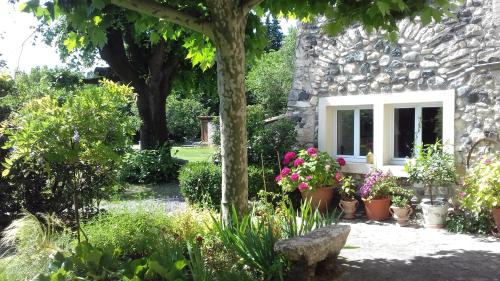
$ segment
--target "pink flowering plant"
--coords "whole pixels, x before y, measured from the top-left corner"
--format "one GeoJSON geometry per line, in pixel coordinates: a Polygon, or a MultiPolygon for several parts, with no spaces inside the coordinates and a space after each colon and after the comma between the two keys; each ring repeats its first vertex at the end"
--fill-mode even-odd
{"type": "Polygon", "coordinates": [[[459,194],[459,200],[463,208],[478,214],[483,210],[487,210],[500,207],[500,155],[489,155],[483,157],[467,174],[464,181],[464,188],[459,194]]]}
{"type": "Polygon", "coordinates": [[[390,197],[398,187],[397,179],[389,173],[385,173],[380,170],[374,170],[369,173],[365,175],[364,183],[360,188],[359,192],[361,197],[366,200],[381,199],[390,197]]]}
{"type": "Polygon", "coordinates": [[[297,152],[293,151],[285,153],[283,160],[284,167],[282,169],[279,175],[276,176],[277,183],[282,187],[284,191],[290,192],[296,189],[303,191],[313,191],[317,188],[326,187],[331,187],[342,180],[342,175],[340,171],[341,166],[345,165],[345,160],[342,158],[333,159],[327,152],[320,152],[314,147],[309,148],[297,152]]]}

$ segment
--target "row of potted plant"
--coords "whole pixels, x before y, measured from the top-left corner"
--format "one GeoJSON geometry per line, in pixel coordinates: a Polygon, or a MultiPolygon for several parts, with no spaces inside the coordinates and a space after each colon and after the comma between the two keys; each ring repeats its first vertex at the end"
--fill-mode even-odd
{"type": "Polygon", "coordinates": [[[367,174],[361,187],[357,188],[356,184],[352,177],[346,177],[342,180],[342,184],[339,190],[341,196],[341,200],[339,206],[343,210],[345,219],[352,219],[357,208],[358,202],[355,196],[359,195],[363,201],[368,219],[380,221],[389,219],[391,215],[396,219],[397,223],[401,226],[406,226],[412,211],[410,201],[413,195],[413,191],[399,186],[396,178],[389,173],[385,173],[379,170],[375,170],[367,174]]]}
{"type": "MultiPolygon", "coordinates": [[[[361,186],[357,188],[353,178],[343,176],[341,169],[346,164],[343,158],[333,158],[325,152],[320,152],[315,148],[311,148],[297,152],[287,152],[284,156],[282,169],[276,180],[283,190],[290,192],[296,189],[300,190],[302,197],[307,199],[322,212],[326,211],[334,193],[333,187],[337,187],[342,198],[339,206],[344,210],[345,218],[353,218],[352,213],[348,210],[355,210],[359,202],[354,197],[359,194],[364,203],[368,218],[372,220],[384,220],[389,218],[391,214],[403,226],[407,221],[406,217],[411,214],[410,202],[413,192],[398,185],[397,179],[393,176],[378,169],[367,174],[361,186]]],[[[453,155],[444,151],[440,142],[417,150],[416,156],[405,165],[405,169],[409,176],[408,180],[412,183],[423,184],[429,194],[430,199],[423,199],[420,205],[424,216],[424,223],[426,227],[442,227],[445,223],[449,207],[448,202],[442,199],[436,199],[434,188],[439,187],[444,187],[458,182],[458,178],[453,155]]],[[[463,207],[476,212],[487,209],[492,210],[498,229],[500,229],[500,170],[499,155],[487,157],[467,174],[463,191],[460,194],[460,201],[463,207]]]]}

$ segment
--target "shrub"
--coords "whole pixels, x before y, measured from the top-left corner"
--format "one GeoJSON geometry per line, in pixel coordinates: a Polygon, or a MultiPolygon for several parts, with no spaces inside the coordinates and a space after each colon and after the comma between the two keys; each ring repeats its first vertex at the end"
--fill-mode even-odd
{"type": "MultiPolygon", "coordinates": [[[[261,165],[262,160],[266,166],[275,166],[278,162],[278,155],[283,155],[285,152],[290,150],[296,144],[296,136],[295,125],[293,121],[287,118],[281,119],[268,124],[264,123],[265,117],[264,110],[261,105],[252,105],[247,107],[248,161],[251,164],[261,165]]],[[[215,132],[213,142],[220,145],[220,132],[215,132]]],[[[214,156],[214,159],[220,159],[220,151],[217,151],[214,156]]]]}
{"type": "Polygon", "coordinates": [[[460,197],[459,199],[462,207],[473,212],[477,215],[482,211],[500,207],[500,155],[489,155],[484,157],[482,160],[469,171],[465,179],[465,183],[463,191],[459,193],[460,197]]]}
{"type": "Polygon", "coordinates": [[[483,211],[476,213],[468,211],[458,211],[453,213],[448,216],[446,223],[446,227],[448,231],[458,233],[483,234],[490,234],[492,229],[494,229],[495,225],[492,217],[490,211],[483,211]]]}
{"type": "Polygon", "coordinates": [[[248,73],[246,79],[246,83],[247,87],[250,92],[250,99],[255,101],[264,107],[264,111],[268,117],[279,115],[285,112],[289,93],[291,88],[293,77],[293,65],[295,53],[296,32],[292,32],[285,38],[283,47],[277,51],[264,54],[261,58],[257,60],[248,73]]]}
{"type": "MultiPolygon", "coordinates": [[[[179,174],[179,183],[181,191],[184,196],[190,203],[197,204],[207,204],[210,206],[218,208],[221,201],[221,191],[222,174],[220,166],[207,162],[198,162],[196,163],[189,163],[182,167],[179,174]]],[[[255,166],[249,166],[248,170],[249,176],[249,198],[256,198],[259,191],[264,189],[264,181],[262,175],[262,168],[255,166]]],[[[277,190],[277,186],[274,180],[274,171],[269,168],[265,168],[264,171],[266,185],[266,189],[272,191],[277,190]]]]}
{"type": "Polygon", "coordinates": [[[48,96],[29,102],[18,112],[13,115],[3,130],[8,137],[6,147],[11,151],[5,162],[3,176],[7,176],[8,184],[16,187],[14,196],[21,206],[31,212],[59,213],[71,207],[73,194],[77,194],[83,207],[90,208],[109,196],[114,190],[115,173],[123,153],[130,146],[130,139],[138,124],[137,119],[129,114],[129,109],[134,100],[134,95],[131,88],[119,85],[104,80],[101,87],[92,86],[81,89],[62,103],[53,97],[48,96]]]}
{"type": "Polygon", "coordinates": [[[122,181],[133,183],[157,183],[166,182],[177,178],[180,165],[178,161],[171,157],[169,148],[163,148],[158,150],[148,150],[132,151],[125,154],[122,159],[122,164],[120,168],[118,177],[122,181]]]}
{"type": "Polygon", "coordinates": [[[188,98],[182,99],[175,95],[172,95],[167,98],[166,110],[167,126],[170,136],[177,140],[192,140],[199,136],[200,132],[200,122],[197,116],[200,116],[208,114],[208,109],[204,107],[201,103],[193,99],[188,98]]]}
{"type": "Polygon", "coordinates": [[[140,206],[136,209],[114,209],[106,213],[104,213],[83,224],[82,229],[91,244],[99,248],[109,248],[114,250],[113,255],[122,258],[136,258],[151,255],[159,245],[163,244],[173,224],[172,220],[160,209],[148,209],[140,206]]]}

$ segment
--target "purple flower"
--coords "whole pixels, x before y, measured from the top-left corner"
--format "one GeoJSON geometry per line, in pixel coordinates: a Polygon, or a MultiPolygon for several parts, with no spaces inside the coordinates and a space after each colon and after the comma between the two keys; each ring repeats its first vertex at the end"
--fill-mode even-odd
{"type": "Polygon", "coordinates": [[[72,142],[75,144],[78,144],[80,139],[80,137],[77,129],[75,127],[74,129],[74,134],[72,138],[72,142]]]}
{"type": "Polygon", "coordinates": [[[299,174],[295,173],[293,173],[290,177],[291,180],[293,181],[297,181],[299,178],[299,174]]]}
{"type": "Polygon", "coordinates": [[[298,189],[302,191],[308,189],[309,187],[307,183],[303,182],[302,182],[298,185],[298,189]]]}
{"type": "Polygon", "coordinates": [[[297,167],[301,165],[305,162],[303,158],[297,158],[294,162],[293,164],[295,168],[296,167],[297,167]]]}
{"type": "Polygon", "coordinates": [[[338,181],[336,182],[340,182],[343,178],[343,174],[340,172],[336,172],[335,177],[335,179],[338,181]]]}
{"type": "Polygon", "coordinates": [[[284,176],[285,176],[291,172],[291,169],[287,167],[283,168],[281,171],[281,175],[284,176]]]}
{"type": "Polygon", "coordinates": [[[491,163],[493,161],[489,158],[485,158],[487,159],[484,159],[483,164],[486,164],[487,165],[491,163]]]}
{"type": "Polygon", "coordinates": [[[307,152],[309,156],[316,156],[317,152],[317,149],[313,147],[311,147],[307,149],[307,152]]]}
{"type": "Polygon", "coordinates": [[[309,175],[310,176],[306,176],[306,180],[310,181],[310,179],[311,181],[313,177],[309,175]]]}

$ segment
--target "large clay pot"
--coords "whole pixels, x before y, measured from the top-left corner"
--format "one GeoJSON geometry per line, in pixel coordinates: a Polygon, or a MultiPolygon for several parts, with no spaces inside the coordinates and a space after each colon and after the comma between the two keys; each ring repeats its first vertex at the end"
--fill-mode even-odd
{"type": "Polygon", "coordinates": [[[346,219],[354,219],[354,213],[355,213],[359,202],[355,199],[350,201],[341,200],[339,204],[339,206],[342,210],[344,214],[343,218],[346,219]]]}
{"type": "Polygon", "coordinates": [[[390,212],[396,221],[399,226],[407,226],[408,224],[409,218],[413,211],[412,210],[411,206],[401,207],[391,206],[390,208],[390,212]]]}
{"type": "Polygon", "coordinates": [[[326,213],[331,202],[334,194],[334,189],[330,187],[325,187],[321,188],[317,188],[313,191],[301,191],[302,199],[310,201],[312,206],[317,209],[322,213],[326,213]]]}
{"type": "Polygon", "coordinates": [[[492,209],[492,214],[496,225],[497,231],[499,234],[500,232],[500,207],[497,207],[492,209]]]}
{"type": "Polygon", "coordinates": [[[369,220],[379,221],[383,221],[389,219],[391,215],[389,210],[390,206],[390,198],[381,198],[383,199],[362,200],[364,201],[366,213],[369,220]]]}
{"type": "Polygon", "coordinates": [[[445,224],[448,212],[448,203],[444,202],[434,202],[434,205],[432,205],[428,201],[420,203],[423,213],[424,223],[425,228],[443,228],[445,224]]]}

